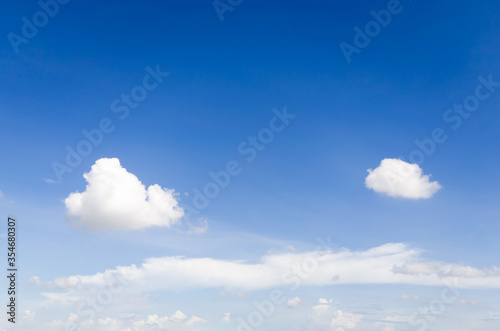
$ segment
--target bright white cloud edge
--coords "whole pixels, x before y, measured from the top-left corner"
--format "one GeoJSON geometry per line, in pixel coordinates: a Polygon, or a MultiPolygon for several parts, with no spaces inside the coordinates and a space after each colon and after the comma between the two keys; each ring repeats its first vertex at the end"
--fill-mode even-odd
{"type": "Polygon", "coordinates": [[[67,216],[71,223],[77,226],[81,226],[92,231],[111,230],[138,230],[153,226],[168,227],[178,222],[184,214],[183,210],[178,204],[177,195],[173,189],[166,189],[157,184],[151,185],[146,189],[145,185],[134,175],[121,166],[120,161],[116,158],[101,158],[95,162],[90,171],[83,175],[87,183],[85,191],[81,193],[77,192],[71,193],[64,201],[67,211],[67,216]]]}
{"type": "MultiPolygon", "coordinates": [[[[119,266],[93,275],[75,275],[44,282],[35,277],[31,278],[31,283],[49,288],[64,289],[73,293],[79,284],[85,284],[96,287],[111,284],[119,278],[128,283],[128,288],[135,288],[139,291],[174,290],[200,288],[238,288],[246,291],[284,287],[311,286],[325,286],[339,284],[403,284],[437,286],[453,286],[465,288],[500,288],[500,268],[496,267],[482,269],[450,263],[425,260],[420,249],[413,249],[402,243],[390,243],[363,251],[352,251],[345,249],[336,252],[318,251],[299,253],[268,254],[262,257],[259,263],[252,264],[241,261],[235,261],[206,258],[188,258],[177,256],[147,259],[142,265],[119,266]],[[337,276],[332,282],[332,274],[337,276]]],[[[45,297],[56,293],[46,292],[45,297]]]]}
{"type": "Polygon", "coordinates": [[[442,186],[436,181],[430,182],[430,175],[424,175],[422,170],[418,164],[411,164],[399,159],[394,159],[386,158],[381,161],[380,165],[376,168],[367,170],[369,174],[365,179],[365,183],[366,187],[375,191],[386,195],[392,197],[411,199],[427,199],[432,197],[442,186]]]}

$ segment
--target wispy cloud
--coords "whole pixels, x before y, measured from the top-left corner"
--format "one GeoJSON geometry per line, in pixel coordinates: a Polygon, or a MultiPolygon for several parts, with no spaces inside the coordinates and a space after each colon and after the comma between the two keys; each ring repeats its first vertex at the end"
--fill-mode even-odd
{"type": "Polygon", "coordinates": [[[476,288],[500,288],[500,269],[495,267],[488,269],[478,269],[473,267],[425,260],[421,250],[411,248],[404,244],[387,244],[362,251],[352,251],[345,249],[335,252],[313,252],[276,254],[263,256],[258,263],[253,264],[242,261],[222,260],[210,258],[188,258],[180,256],[147,259],[142,265],[119,266],[113,269],[92,275],[63,277],[48,282],[32,281],[42,286],[73,291],[79,283],[94,286],[102,286],[111,282],[114,277],[118,276],[128,281],[131,287],[135,286],[142,291],[173,290],[192,288],[217,288],[236,289],[247,291],[280,287],[291,287],[299,282],[303,286],[321,286],[339,284],[404,284],[440,286],[454,282],[454,286],[476,288]],[[304,270],[300,268],[303,262],[314,259],[318,262],[317,268],[301,279],[304,270]],[[332,282],[332,275],[340,275],[336,281],[332,282]]]}

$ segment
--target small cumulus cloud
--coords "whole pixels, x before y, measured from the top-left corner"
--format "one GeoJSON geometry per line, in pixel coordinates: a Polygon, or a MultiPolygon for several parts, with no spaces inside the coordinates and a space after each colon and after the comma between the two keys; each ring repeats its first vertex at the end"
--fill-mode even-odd
{"type": "Polygon", "coordinates": [[[40,280],[38,276],[33,276],[28,280],[28,284],[31,285],[39,285],[41,284],[40,280]]]}
{"type": "Polygon", "coordinates": [[[25,310],[23,318],[26,319],[33,319],[35,315],[35,312],[33,312],[29,310],[25,310]]]}
{"type": "Polygon", "coordinates": [[[208,222],[206,219],[202,219],[201,221],[200,219],[200,225],[198,226],[196,226],[190,223],[188,223],[189,229],[186,233],[188,235],[200,235],[206,233],[208,230],[208,222]]]}
{"type": "Polygon", "coordinates": [[[355,329],[363,317],[363,315],[346,312],[339,309],[334,308],[332,304],[332,300],[321,298],[318,303],[318,304],[312,307],[309,314],[309,320],[312,326],[316,329],[324,329],[327,325],[329,330],[344,331],[350,329],[355,329]]]}
{"type": "Polygon", "coordinates": [[[299,297],[295,297],[290,299],[286,302],[287,307],[290,308],[296,308],[301,305],[302,301],[299,297]]]}
{"type": "Polygon", "coordinates": [[[358,323],[363,317],[362,315],[358,314],[344,312],[340,310],[336,310],[330,324],[336,331],[343,331],[347,329],[355,329],[358,323]]]}
{"type": "Polygon", "coordinates": [[[77,192],[71,193],[64,201],[67,211],[68,218],[72,224],[86,228],[92,231],[111,230],[137,230],[153,226],[168,227],[178,222],[184,214],[183,210],[178,204],[177,196],[173,189],[166,189],[157,184],[151,185],[146,189],[145,185],[134,175],[121,166],[120,161],[116,158],[103,158],[96,161],[89,172],[83,176],[87,182],[86,190],[81,193],[77,192]]]}
{"type": "Polygon", "coordinates": [[[410,199],[426,199],[432,197],[442,186],[436,181],[430,182],[430,175],[424,175],[422,169],[416,164],[410,164],[399,159],[384,159],[376,169],[368,169],[369,175],[366,177],[365,182],[366,187],[375,191],[391,197],[396,197],[410,199]]]}

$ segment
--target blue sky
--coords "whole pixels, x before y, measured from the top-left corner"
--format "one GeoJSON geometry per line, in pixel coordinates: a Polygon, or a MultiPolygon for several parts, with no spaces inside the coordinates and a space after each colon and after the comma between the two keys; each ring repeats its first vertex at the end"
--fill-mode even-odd
{"type": "MultiPolygon", "coordinates": [[[[409,317],[438,298],[447,285],[439,281],[458,279],[461,294],[427,323],[425,330],[497,330],[500,325],[498,254],[498,188],[499,92],[498,54],[500,50],[498,4],[494,1],[388,1],[277,3],[222,0],[216,4],[232,8],[219,16],[213,2],[108,1],[94,5],[76,1],[58,3],[58,12],[21,44],[11,43],[13,33],[23,39],[23,25],[42,10],[39,3],[16,2],[0,13],[4,37],[1,42],[0,121],[3,160],[0,164],[0,207],[4,216],[15,215],[19,220],[20,284],[18,325],[1,321],[0,328],[66,330],[68,321],[76,321],[84,329],[143,330],[169,328],[212,330],[237,330],[239,317],[246,319],[255,308],[254,300],[266,300],[273,289],[288,289],[258,266],[279,272],[289,268],[266,261],[297,259],[316,250],[318,238],[331,238],[330,258],[288,298],[299,297],[299,306],[281,304],[258,330],[291,330],[290,324],[309,330],[420,330],[409,317]],[[76,312],[87,292],[70,284],[54,286],[54,280],[77,275],[101,277],[107,269],[124,276],[130,284],[90,320],[76,312]],[[195,217],[187,217],[186,209],[193,206],[194,193],[212,181],[210,173],[225,170],[229,161],[236,161],[241,170],[195,217]],[[97,130],[104,118],[115,128],[59,180],[53,169],[55,162],[66,165],[67,145],[74,150],[86,139],[81,130],[97,130]],[[406,177],[393,187],[386,183],[392,166],[413,164],[410,153],[420,149],[414,142],[430,139],[437,128],[447,137],[406,177]],[[397,7],[389,22],[347,61],[339,44],[355,45],[355,27],[365,30],[373,15],[397,7]],[[296,116],[282,126],[249,163],[239,147],[270,126],[270,120],[285,111],[296,116]],[[169,76],[146,80],[155,85],[124,119],[111,104],[142,85],[151,71],[169,72],[169,76]],[[381,273],[379,281],[370,281],[371,262],[357,259],[378,247],[374,265],[409,265],[402,275],[381,273]],[[348,252],[352,254],[336,283],[326,284],[321,276],[348,252]],[[478,99],[477,110],[465,111],[458,128],[453,106],[478,99]],[[143,265],[148,259],[180,257],[185,260],[155,261],[157,268],[168,274],[153,275],[143,265]],[[144,203],[137,181],[173,191],[159,190],[144,203]],[[179,310],[188,317],[153,322],[148,316],[170,316],[179,310]],[[134,265],[141,270],[139,279],[119,268],[134,265]],[[222,273],[199,284],[204,274],[219,267],[222,273]],[[169,275],[173,270],[186,279],[185,288],[169,275]],[[91,173],[93,192],[86,186],[85,173],[91,173]],[[241,275],[254,273],[257,279],[241,282],[241,275]],[[369,185],[367,169],[373,169],[373,183],[369,185]],[[368,278],[355,278],[362,269],[368,278]],[[470,275],[458,266],[473,268],[470,275]],[[240,266],[252,269],[240,274],[240,266]],[[477,89],[486,97],[477,99],[477,89]],[[158,196],[158,204],[147,202],[158,196]],[[65,200],[74,192],[74,201],[65,200]]],[[[102,290],[103,282],[84,277],[82,283],[102,290]]]]}

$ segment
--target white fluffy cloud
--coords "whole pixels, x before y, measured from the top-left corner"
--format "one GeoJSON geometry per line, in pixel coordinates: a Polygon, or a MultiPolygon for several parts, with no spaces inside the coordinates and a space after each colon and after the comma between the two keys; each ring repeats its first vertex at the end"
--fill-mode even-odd
{"type": "Polygon", "coordinates": [[[365,180],[366,187],[380,193],[393,197],[398,197],[410,199],[426,199],[432,197],[441,187],[437,181],[431,182],[428,175],[423,175],[423,170],[416,164],[410,164],[399,159],[383,159],[377,168],[368,170],[369,174],[365,180]]]}
{"type": "Polygon", "coordinates": [[[25,313],[23,317],[25,319],[33,319],[35,315],[35,312],[31,312],[30,310],[25,310],[25,313]]]}
{"type": "Polygon", "coordinates": [[[336,310],[332,319],[330,323],[330,324],[334,329],[336,331],[343,331],[347,329],[354,329],[361,320],[363,316],[359,314],[349,313],[344,312],[340,310],[336,310]]]}
{"type": "Polygon", "coordinates": [[[315,327],[315,329],[319,329],[323,330],[326,325],[329,326],[325,329],[337,331],[343,331],[356,328],[357,324],[362,320],[363,316],[359,314],[349,313],[336,308],[331,304],[333,300],[320,299],[319,304],[312,307],[309,314],[309,318],[311,325],[315,327]]]}
{"type": "Polygon", "coordinates": [[[302,301],[299,297],[295,297],[290,299],[286,302],[287,307],[290,308],[296,308],[301,305],[302,301]]]}
{"type": "Polygon", "coordinates": [[[200,222],[200,226],[194,226],[193,224],[189,223],[188,224],[189,230],[185,232],[187,233],[185,234],[192,235],[198,235],[206,233],[208,230],[208,221],[205,219],[201,219],[200,222]]]}
{"type": "Polygon", "coordinates": [[[87,183],[86,189],[83,193],[75,192],[70,194],[65,200],[68,218],[74,225],[82,226],[92,231],[97,231],[109,229],[114,230],[136,230],[154,226],[169,227],[177,222],[184,214],[183,209],[178,206],[177,196],[172,189],[164,189],[156,183],[146,188],[136,176],[123,168],[117,158],[103,158],[96,161],[90,172],[83,175],[87,183]]]}

